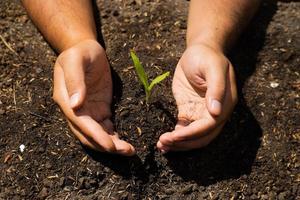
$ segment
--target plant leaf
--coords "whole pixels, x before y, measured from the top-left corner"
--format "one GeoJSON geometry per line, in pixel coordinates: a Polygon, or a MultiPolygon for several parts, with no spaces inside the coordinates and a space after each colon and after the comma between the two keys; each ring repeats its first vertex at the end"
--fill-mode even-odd
{"type": "Polygon", "coordinates": [[[145,90],[148,90],[149,86],[149,84],[148,79],[143,67],[140,62],[139,58],[138,58],[133,50],[131,50],[130,53],[132,59],[134,64],[135,69],[140,80],[140,81],[144,86],[145,90]]]}
{"type": "Polygon", "coordinates": [[[169,76],[170,72],[169,71],[165,73],[156,77],[151,83],[149,87],[149,91],[151,91],[151,90],[154,86],[155,85],[159,83],[169,76]]]}

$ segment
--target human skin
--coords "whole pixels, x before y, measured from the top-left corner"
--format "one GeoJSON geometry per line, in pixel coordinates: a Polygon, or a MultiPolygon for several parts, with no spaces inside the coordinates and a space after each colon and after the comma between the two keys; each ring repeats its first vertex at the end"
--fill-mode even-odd
{"type": "Polygon", "coordinates": [[[85,145],[95,150],[104,152],[115,153],[127,156],[135,155],[135,149],[131,144],[119,139],[117,134],[113,129],[113,125],[110,119],[111,115],[110,107],[112,100],[112,82],[110,68],[107,60],[105,51],[96,39],[97,37],[91,2],[87,0],[53,0],[49,1],[39,0],[23,0],[22,2],[30,17],[51,45],[56,49],[59,54],[54,67],[54,81],[53,98],[65,115],[69,123],[70,128],[76,137],[85,145]]]}
{"type": "Polygon", "coordinates": [[[176,68],[173,80],[172,89],[178,108],[178,120],[174,130],[161,135],[157,143],[157,147],[164,153],[171,151],[184,151],[203,147],[209,144],[219,133],[232,112],[237,101],[237,95],[235,79],[233,67],[226,55],[226,53],[234,43],[241,31],[246,25],[254,14],[259,5],[260,1],[256,0],[246,1],[248,0],[191,0],[189,11],[187,38],[186,36],[187,47],[179,61],[176,68]]]}
{"type": "MultiPolygon", "coordinates": [[[[190,4],[187,37],[187,48],[177,65],[173,80],[172,90],[178,106],[178,122],[174,131],[163,134],[156,145],[163,152],[188,150],[205,146],[218,135],[233,109],[237,99],[236,89],[233,68],[225,54],[238,36],[241,30],[251,18],[259,4],[259,0],[248,1],[244,0],[192,0],[190,4]]],[[[105,51],[97,41],[97,37],[91,2],[87,0],[53,0],[49,1],[37,0],[22,0],[23,4],[31,18],[47,40],[56,49],[59,54],[54,67],[54,85],[53,98],[65,115],[74,134],[84,145],[99,151],[114,153],[130,156],[135,154],[134,147],[128,143],[119,139],[110,119],[111,115],[110,106],[112,99],[112,84],[110,70],[105,51]]]]}

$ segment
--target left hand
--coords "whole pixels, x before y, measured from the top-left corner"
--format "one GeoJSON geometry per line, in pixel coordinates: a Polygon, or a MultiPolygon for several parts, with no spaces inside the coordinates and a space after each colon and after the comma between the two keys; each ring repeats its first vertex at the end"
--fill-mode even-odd
{"type": "Polygon", "coordinates": [[[179,61],[175,71],[172,88],[178,109],[178,120],[174,131],[165,133],[160,136],[157,146],[163,153],[170,151],[184,151],[203,147],[209,144],[220,132],[226,121],[229,117],[237,101],[237,93],[233,66],[223,53],[208,46],[203,44],[199,44],[188,47],[179,61]]]}

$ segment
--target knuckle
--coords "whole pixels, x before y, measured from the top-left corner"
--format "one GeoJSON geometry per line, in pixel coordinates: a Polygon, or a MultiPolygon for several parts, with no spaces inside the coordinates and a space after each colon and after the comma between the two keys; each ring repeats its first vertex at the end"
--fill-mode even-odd
{"type": "Polygon", "coordinates": [[[92,148],[90,147],[92,147],[90,143],[87,139],[82,138],[80,139],[79,139],[82,145],[88,147],[92,148]]]}
{"type": "Polygon", "coordinates": [[[120,153],[126,154],[131,152],[132,151],[130,146],[128,145],[125,147],[124,147],[120,153]]]}
{"type": "Polygon", "coordinates": [[[173,141],[176,142],[178,142],[186,140],[186,137],[184,135],[180,135],[176,134],[173,136],[173,141]]]}
{"type": "Polygon", "coordinates": [[[115,145],[113,143],[108,145],[107,144],[104,148],[106,152],[107,151],[109,153],[115,153],[116,151],[115,145]]]}

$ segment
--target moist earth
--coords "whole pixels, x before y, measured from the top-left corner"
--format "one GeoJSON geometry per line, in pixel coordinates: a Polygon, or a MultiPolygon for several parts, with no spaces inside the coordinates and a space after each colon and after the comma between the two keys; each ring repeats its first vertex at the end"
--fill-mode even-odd
{"type": "Polygon", "coordinates": [[[19,1],[15,0],[1,0],[0,5],[0,145],[0,199],[177,199],[299,199],[300,193],[299,153],[300,127],[300,54],[300,3],[296,1],[263,1],[258,13],[228,56],[232,62],[236,72],[239,95],[239,102],[230,119],[217,139],[205,148],[188,152],[161,154],[155,146],[157,139],[162,133],[172,130],[176,121],[176,107],[171,90],[172,76],[177,63],[185,48],[186,20],[189,1],[179,0],[130,0],[126,1],[112,0],[100,0],[94,3],[95,16],[98,30],[104,37],[99,37],[99,41],[105,41],[107,55],[113,70],[114,90],[113,118],[116,130],[123,139],[133,144],[137,150],[137,155],[130,158],[94,152],[81,146],[69,130],[66,122],[58,107],[52,100],[52,71],[56,55],[29,19],[19,1]],[[130,49],[135,49],[151,79],[166,71],[170,71],[172,75],[156,88],[148,106],[145,102],[145,95],[133,67],[129,54],[130,49]],[[26,147],[22,153],[19,148],[22,143],[26,147]]]}

